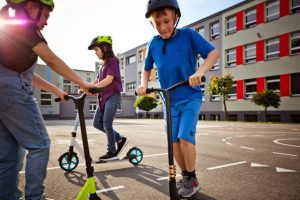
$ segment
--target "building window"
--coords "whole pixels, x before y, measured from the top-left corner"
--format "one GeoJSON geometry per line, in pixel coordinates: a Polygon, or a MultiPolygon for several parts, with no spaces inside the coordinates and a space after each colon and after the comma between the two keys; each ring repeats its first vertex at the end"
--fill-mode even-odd
{"type": "Polygon", "coordinates": [[[204,27],[201,27],[196,30],[202,37],[205,37],[205,31],[204,27]]]}
{"type": "Polygon", "coordinates": [[[155,68],[155,80],[158,80],[158,70],[159,69],[155,68]]]}
{"type": "Polygon", "coordinates": [[[142,71],[138,72],[138,85],[142,84],[141,83],[142,76],[142,72],[140,72],[142,71]]]}
{"type": "Polygon", "coordinates": [[[198,54],[197,65],[198,69],[204,62],[204,59],[199,55],[198,54]]]}
{"type": "Polygon", "coordinates": [[[135,90],[136,86],[136,82],[130,82],[132,83],[127,83],[126,86],[126,90],[129,91],[135,90]]]}
{"type": "Polygon", "coordinates": [[[124,69],[124,58],[122,58],[121,57],[120,62],[121,69],[124,69]]]}
{"type": "Polygon", "coordinates": [[[220,95],[215,94],[211,94],[211,101],[214,102],[220,101],[220,95]]]}
{"type": "Polygon", "coordinates": [[[292,96],[300,96],[300,73],[295,73],[291,74],[291,92],[292,96]]]}
{"type": "Polygon", "coordinates": [[[125,90],[124,86],[124,82],[125,82],[123,75],[121,78],[122,85],[122,89],[125,90]]]}
{"type": "Polygon", "coordinates": [[[246,10],[245,17],[245,24],[246,28],[250,28],[256,26],[256,10],[255,8],[247,11],[246,10]]]}
{"type": "Polygon", "coordinates": [[[280,11],[279,0],[274,0],[276,1],[271,1],[267,3],[266,10],[266,18],[267,22],[277,19],[280,17],[280,11]]]}
{"type": "Polygon", "coordinates": [[[235,81],[232,86],[231,90],[228,95],[227,100],[236,100],[237,98],[237,92],[236,94],[237,85],[235,81]]]}
{"type": "Polygon", "coordinates": [[[231,16],[233,17],[228,17],[227,20],[227,34],[231,34],[236,32],[236,16],[231,16]]]}
{"type": "Polygon", "coordinates": [[[300,0],[292,0],[292,4],[291,9],[292,13],[295,13],[299,11],[300,9],[300,0]]]}
{"type": "Polygon", "coordinates": [[[87,82],[91,82],[91,78],[89,77],[87,77],[86,80],[87,82]]]}
{"type": "Polygon", "coordinates": [[[270,39],[266,41],[266,59],[271,59],[278,58],[279,56],[280,51],[279,50],[279,38],[272,38],[274,39],[270,39]]]}
{"type": "Polygon", "coordinates": [[[41,106],[51,106],[52,104],[52,98],[51,93],[44,90],[41,90],[41,106]]]}
{"type": "Polygon", "coordinates": [[[202,102],[205,102],[205,86],[206,85],[202,84],[200,86],[202,94],[202,102]]]}
{"type": "Polygon", "coordinates": [[[70,84],[71,84],[71,81],[67,80],[68,79],[63,79],[63,83],[70,84]]]}
{"type": "Polygon", "coordinates": [[[267,89],[272,90],[277,93],[279,94],[280,92],[280,76],[274,76],[270,77],[267,77],[266,79],[267,85],[267,89]]]}
{"type": "Polygon", "coordinates": [[[250,45],[246,45],[244,49],[245,49],[245,63],[247,64],[251,63],[255,63],[256,61],[256,44],[248,44],[250,45]]]}
{"type": "Polygon", "coordinates": [[[218,59],[216,63],[215,62],[215,66],[214,64],[210,70],[211,71],[219,70],[220,68],[220,59],[218,59]]]}
{"type": "Polygon", "coordinates": [[[89,112],[90,114],[94,114],[96,112],[97,106],[97,102],[89,102],[89,112]]]}
{"type": "Polygon", "coordinates": [[[211,29],[210,33],[211,37],[210,36],[211,40],[212,40],[216,39],[220,37],[220,33],[219,22],[215,22],[211,24],[210,27],[210,31],[211,29]]]}
{"type": "Polygon", "coordinates": [[[80,89],[80,86],[78,85],[74,85],[74,89],[73,93],[76,94],[77,94],[79,89],[80,89]]]}
{"type": "Polygon", "coordinates": [[[245,80],[245,99],[252,99],[253,97],[256,93],[256,79],[248,79],[250,80],[245,80]]]}
{"type": "Polygon", "coordinates": [[[71,92],[71,85],[64,85],[63,88],[64,92],[68,93],[69,95],[71,92]]]}
{"type": "Polygon", "coordinates": [[[297,54],[299,54],[300,52],[300,32],[294,32],[296,33],[292,33],[291,36],[291,53],[292,55],[297,54]]]}
{"type": "Polygon", "coordinates": [[[226,55],[227,53],[226,60],[227,58],[226,66],[228,67],[232,67],[236,66],[236,49],[234,48],[235,49],[231,49],[227,50],[226,55]]]}
{"type": "Polygon", "coordinates": [[[139,63],[141,63],[143,62],[143,50],[141,50],[138,52],[138,56],[139,60],[138,59],[139,63]]]}
{"type": "Polygon", "coordinates": [[[131,64],[136,62],[136,56],[134,55],[132,55],[126,58],[126,64],[131,64]]]}

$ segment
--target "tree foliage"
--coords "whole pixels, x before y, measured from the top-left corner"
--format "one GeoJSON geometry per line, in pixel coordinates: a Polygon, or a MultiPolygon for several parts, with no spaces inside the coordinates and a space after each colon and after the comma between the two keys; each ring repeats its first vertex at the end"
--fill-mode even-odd
{"type": "Polygon", "coordinates": [[[208,92],[209,94],[218,95],[220,95],[221,98],[224,106],[226,118],[227,121],[228,119],[228,113],[226,103],[226,101],[232,89],[233,82],[233,76],[230,74],[228,74],[221,77],[212,76],[210,79],[210,83],[209,85],[208,92]]]}
{"type": "Polygon", "coordinates": [[[252,102],[259,106],[263,106],[264,108],[265,116],[265,120],[267,120],[267,108],[269,107],[273,107],[277,109],[280,105],[281,99],[280,101],[280,96],[272,90],[265,90],[262,92],[258,93],[253,97],[252,102]]]}
{"type": "Polygon", "coordinates": [[[142,96],[140,97],[136,100],[134,104],[134,108],[135,108],[139,107],[138,108],[147,112],[147,116],[148,114],[148,112],[153,109],[157,107],[158,103],[158,101],[154,98],[150,96],[142,96]]]}

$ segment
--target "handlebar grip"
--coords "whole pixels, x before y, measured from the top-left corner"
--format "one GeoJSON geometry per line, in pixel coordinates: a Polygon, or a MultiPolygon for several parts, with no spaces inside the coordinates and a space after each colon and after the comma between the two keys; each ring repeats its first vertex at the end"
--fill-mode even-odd
{"type": "MultiPolygon", "coordinates": [[[[56,102],[60,102],[62,100],[60,99],[62,98],[58,97],[53,100],[56,102]]],[[[68,95],[64,95],[64,99],[67,100],[69,100],[69,96],[68,95]]]]}
{"type": "Polygon", "coordinates": [[[97,88],[93,88],[89,89],[89,92],[93,94],[99,93],[103,91],[103,88],[101,88],[95,87],[97,88]]]}

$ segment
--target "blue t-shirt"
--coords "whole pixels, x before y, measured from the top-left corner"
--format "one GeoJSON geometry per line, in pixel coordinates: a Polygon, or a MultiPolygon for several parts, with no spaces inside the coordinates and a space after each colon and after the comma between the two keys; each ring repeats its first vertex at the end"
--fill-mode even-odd
{"type": "MultiPolygon", "coordinates": [[[[197,32],[189,28],[184,28],[182,29],[177,29],[176,35],[169,39],[167,43],[166,50],[165,54],[162,54],[162,49],[164,44],[164,40],[159,36],[154,36],[152,40],[148,43],[146,56],[145,61],[144,70],[149,71],[152,69],[154,64],[156,65],[158,72],[158,78],[161,88],[165,89],[181,81],[188,80],[190,76],[196,72],[197,68],[196,64],[198,56],[199,53],[204,60],[210,52],[214,50],[214,47],[208,42],[197,32]]],[[[199,86],[193,88],[189,86],[183,86],[178,88],[171,93],[171,98],[172,102],[184,100],[195,99],[202,99],[202,95],[201,90],[199,86]]]]}

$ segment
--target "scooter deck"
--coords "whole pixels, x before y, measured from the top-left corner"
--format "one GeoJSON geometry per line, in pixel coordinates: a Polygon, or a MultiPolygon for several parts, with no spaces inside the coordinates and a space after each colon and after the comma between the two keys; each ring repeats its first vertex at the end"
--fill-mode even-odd
{"type": "Polygon", "coordinates": [[[98,159],[93,163],[98,163],[96,164],[103,163],[114,162],[119,161],[128,160],[127,156],[125,155],[123,156],[115,158],[117,159],[109,160],[104,160],[98,159]]]}

